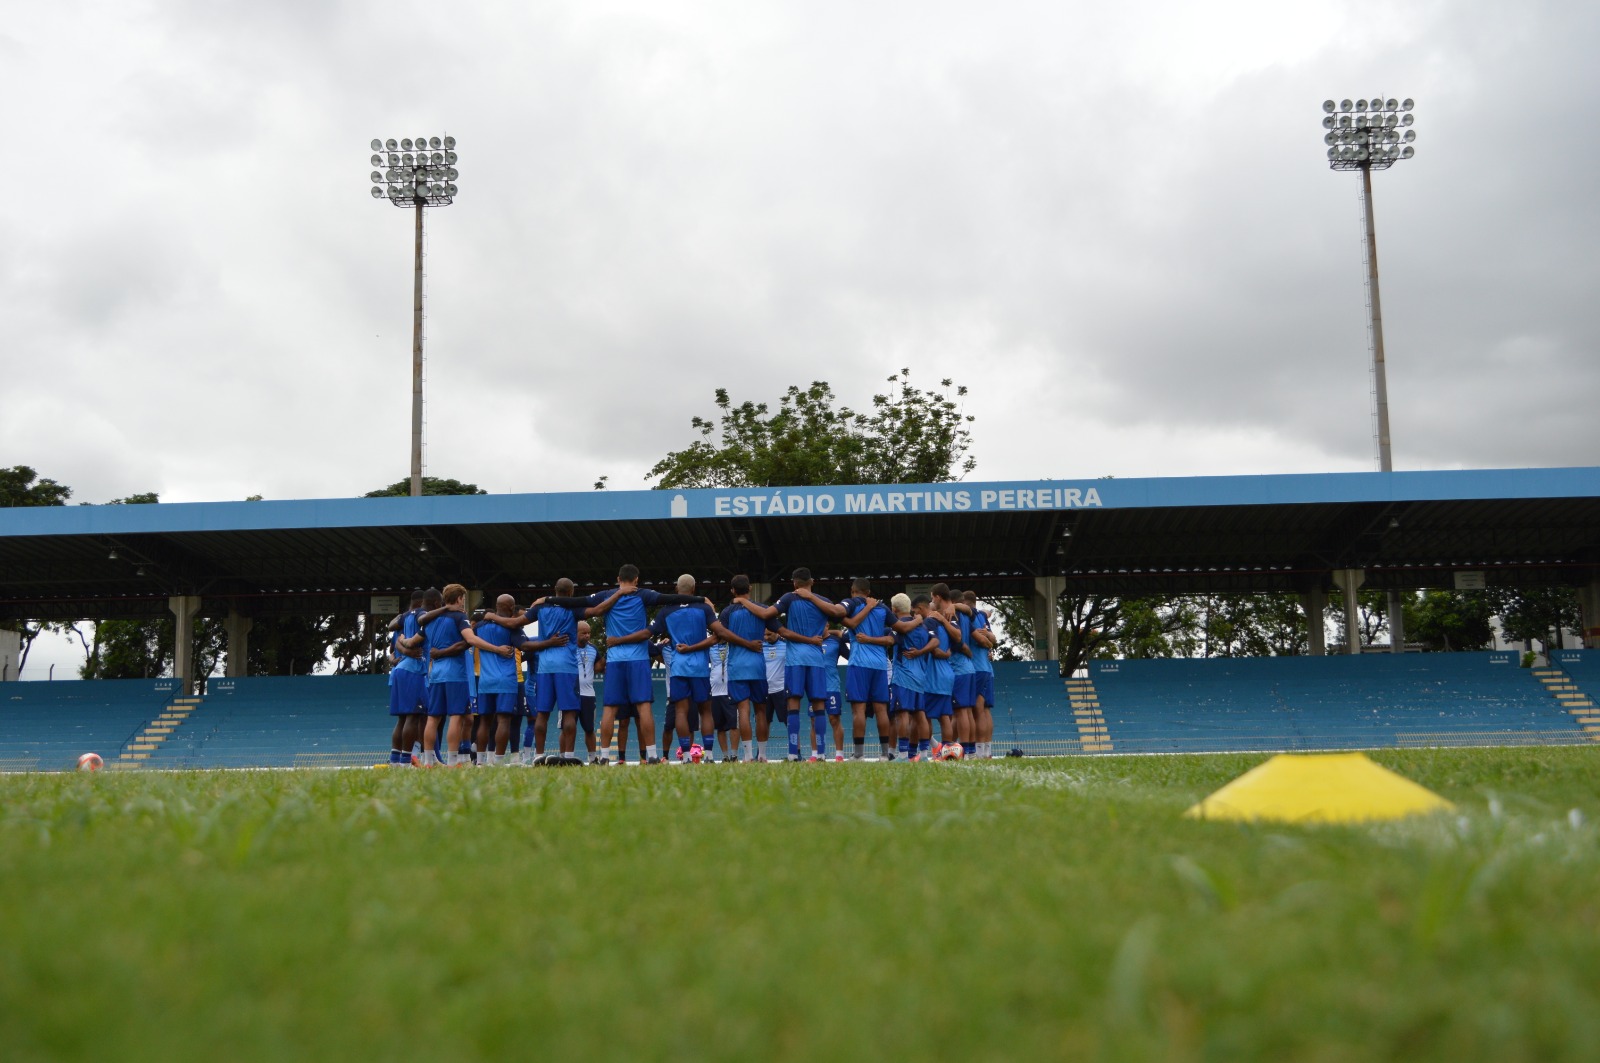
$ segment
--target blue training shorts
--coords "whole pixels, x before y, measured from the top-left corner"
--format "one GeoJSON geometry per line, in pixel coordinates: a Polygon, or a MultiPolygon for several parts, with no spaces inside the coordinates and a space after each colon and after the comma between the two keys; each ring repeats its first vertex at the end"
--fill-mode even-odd
{"type": "Polygon", "coordinates": [[[921,692],[897,685],[894,689],[895,700],[891,708],[893,712],[922,712],[921,692]]]}
{"type": "Polygon", "coordinates": [[[712,696],[714,727],[719,732],[736,730],[738,725],[736,704],[727,696],[712,696]]]}
{"type": "Polygon", "coordinates": [[[433,717],[456,716],[468,714],[470,701],[468,686],[465,681],[447,681],[427,685],[427,714],[433,717]]]}
{"type": "Polygon", "coordinates": [[[967,709],[972,708],[976,705],[977,678],[974,673],[954,675],[952,698],[955,709],[967,709]]]}
{"type": "Polygon", "coordinates": [[[760,704],[765,702],[768,696],[767,685],[765,678],[750,680],[730,679],[728,685],[728,697],[736,705],[745,701],[750,701],[760,704]]]}
{"type": "Polygon", "coordinates": [[[605,675],[604,692],[604,705],[609,706],[634,705],[653,703],[654,697],[649,660],[609,661],[605,675]]]}
{"type": "Polygon", "coordinates": [[[514,692],[505,692],[497,693],[479,691],[477,712],[481,715],[487,715],[491,714],[512,716],[518,713],[518,695],[514,692]]]}
{"type": "Polygon", "coordinates": [[[952,714],[952,699],[950,694],[937,694],[924,692],[920,696],[921,707],[930,720],[935,719],[952,714]]]}
{"type": "Polygon", "coordinates": [[[842,712],[842,697],[840,692],[834,691],[829,691],[826,701],[826,714],[832,716],[840,716],[842,712]]]}
{"type": "Polygon", "coordinates": [[[392,681],[390,688],[390,714],[395,716],[425,713],[426,689],[426,673],[403,670],[396,670],[391,673],[392,681]]]}
{"type": "Polygon", "coordinates": [[[670,676],[668,680],[668,701],[672,703],[687,700],[696,706],[711,700],[709,677],[698,677],[670,676]]]}
{"type": "Polygon", "coordinates": [[[990,708],[994,707],[994,677],[992,672],[978,672],[975,677],[977,681],[977,695],[983,699],[985,707],[990,708]]]}
{"type": "Polygon", "coordinates": [[[578,710],[578,723],[586,734],[594,734],[595,726],[595,695],[579,695],[580,706],[578,710]]]}
{"type": "Polygon", "coordinates": [[[580,705],[578,690],[578,673],[541,673],[535,692],[533,711],[542,714],[547,714],[554,710],[565,712],[578,710],[580,705]]]}
{"type": "Polygon", "coordinates": [[[849,666],[846,670],[845,692],[847,700],[852,704],[870,703],[887,705],[889,701],[889,689],[886,670],[849,666]]]}
{"type": "Polygon", "coordinates": [[[821,666],[789,665],[785,668],[785,686],[790,696],[812,701],[826,700],[828,693],[825,668],[821,666]]]}

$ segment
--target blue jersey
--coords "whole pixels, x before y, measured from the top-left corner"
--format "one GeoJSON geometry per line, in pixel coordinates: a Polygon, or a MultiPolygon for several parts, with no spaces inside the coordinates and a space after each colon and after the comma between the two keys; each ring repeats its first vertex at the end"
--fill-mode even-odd
{"type": "MultiPolygon", "coordinates": [[[[642,588],[622,595],[606,615],[607,651],[610,662],[649,661],[650,653],[645,641],[618,645],[612,640],[648,629],[647,611],[662,603],[690,602],[700,600],[693,596],[663,595],[653,590],[642,588]]],[[[612,590],[608,589],[591,595],[588,600],[589,606],[599,606],[611,596],[612,590]]]]}
{"type": "MultiPolygon", "coordinates": [[[[976,673],[993,673],[993,668],[990,655],[990,649],[974,641],[971,644],[975,669],[976,673]]],[[[987,614],[980,612],[976,612],[973,622],[973,630],[990,630],[987,614]]]]}
{"type": "Polygon", "coordinates": [[[574,609],[546,604],[536,610],[530,609],[526,615],[537,622],[539,640],[543,641],[564,633],[569,638],[566,645],[547,648],[539,653],[536,667],[538,673],[576,674],[579,670],[576,653],[578,639],[577,624],[584,612],[583,608],[574,609]]]}
{"type": "MultiPolygon", "coordinates": [[[[936,695],[947,695],[953,692],[954,674],[950,660],[937,657],[934,652],[926,654],[926,671],[923,679],[925,692],[936,695]]],[[[951,647],[951,640],[947,630],[942,622],[932,617],[927,617],[923,626],[931,639],[936,638],[941,649],[949,651],[951,647]]]]}
{"type": "MultiPolygon", "coordinates": [[[[851,667],[879,670],[887,670],[887,649],[880,645],[856,642],[850,657],[851,667]]],[[[873,606],[869,614],[853,629],[856,636],[883,637],[892,618],[889,607],[880,602],[873,606]]],[[[840,603],[847,609],[847,617],[853,619],[866,608],[865,600],[859,597],[851,597],[840,603]]]]}
{"type": "Polygon", "coordinates": [[[839,675],[839,659],[844,647],[843,642],[837,634],[829,634],[824,640],[820,650],[823,657],[828,691],[837,693],[842,691],[839,675]]]}
{"type": "MultiPolygon", "coordinates": [[[[395,669],[410,672],[423,672],[427,670],[425,661],[419,657],[410,657],[399,653],[399,661],[395,669]]],[[[405,614],[402,623],[402,628],[398,637],[408,639],[414,637],[419,631],[417,620],[420,613],[414,610],[405,614]]]]}
{"type": "MultiPolygon", "coordinates": [[[[903,655],[905,650],[919,650],[929,642],[930,634],[924,625],[920,624],[908,631],[897,633],[897,645],[902,654],[897,657],[894,679],[897,687],[904,690],[920,692],[925,690],[924,680],[927,670],[927,657],[908,658],[903,655]]],[[[898,619],[908,620],[913,618],[908,616],[898,619]]]]}
{"type": "MultiPolygon", "coordinates": [[[[735,634],[750,641],[761,642],[765,631],[776,622],[764,621],[735,601],[724,609],[718,619],[721,624],[735,634]]],[[[728,644],[728,679],[735,681],[752,681],[764,679],[766,674],[763,652],[750,650],[735,644],[728,644]]]]}
{"type": "MultiPolygon", "coordinates": [[[[517,657],[508,658],[484,651],[478,650],[478,688],[481,693],[515,694],[519,679],[520,663],[517,657]]],[[[526,640],[521,631],[511,629],[490,621],[478,627],[475,631],[482,640],[496,646],[509,646],[516,647],[526,640]]]]}
{"type": "Polygon", "coordinates": [[[710,647],[690,653],[676,652],[676,644],[694,645],[703,641],[710,635],[710,627],[717,619],[712,607],[702,601],[692,605],[670,605],[660,611],[651,627],[653,634],[667,637],[674,652],[668,660],[670,676],[693,678],[710,678],[710,647]]]}
{"type": "MultiPolygon", "coordinates": [[[[958,647],[952,646],[950,663],[954,676],[975,674],[975,661],[958,647]]],[[[971,646],[972,616],[958,610],[954,619],[961,636],[961,645],[971,646]]]]}
{"type": "Polygon", "coordinates": [[[445,649],[462,641],[461,632],[470,626],[464,614],[454,611],[445,613],[428,624],[425,633],[425,643],[429,651],[430,662],[428,683],[457,682],[466,682],[468,670],[464,653],[438,659],[432,656],[434,651],[445,649]]]}
{"type": "MultiPolygon", "coordinates": [[[[827,618],[817,606],[803,597],[791,592],[783,596],[776,604],[780,616],[785,618],[785,626],[794,634],[812,637],[821,637],[827,633],[827,618]]],[[[821,647],[807,642],[791,642],[788,649],[788,665],[793,666],[822,666],[824,662],[821,647]]],[[[830,603],[828,599],[817,596],[819,601],[830,603]]]]}

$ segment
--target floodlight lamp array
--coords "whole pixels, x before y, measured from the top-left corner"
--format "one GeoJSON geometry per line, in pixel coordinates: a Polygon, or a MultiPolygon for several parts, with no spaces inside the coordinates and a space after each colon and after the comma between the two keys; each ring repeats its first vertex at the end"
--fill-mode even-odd
{"type": "Polygon", "coordinates": [[[1331,169],[1338,170],[1385,169],[1403,159],[1410,159],[1415,155],[1414,101],[1375,96],[1369,99],[1325,100],[1322,104],[1324,137],[1331,169]]]}
{"type": "Polygon", "coordinates": [[[456,139],[452,136],[433,137],[372,139],[371,144],[371,196],[375,199],[386,199],[398,207],[450,205],[458,191],[456,139]]]}

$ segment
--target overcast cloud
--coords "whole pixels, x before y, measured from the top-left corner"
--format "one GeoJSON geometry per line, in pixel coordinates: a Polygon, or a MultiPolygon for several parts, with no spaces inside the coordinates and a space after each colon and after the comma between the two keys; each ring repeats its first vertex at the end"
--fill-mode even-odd
{"type": "Polygon", "coordinates": [[[168,501],[353,495],[407,475],[412,217],[367,195],[369,139],[451,133],[461,142],[460,198],[428,216],[428,471],[508,492],[638,486],[659,455],[688,441],[716,386],[758,400],[818,378],[860,405],[899,367],[968,384],[980,479],[1356,470],[1374,468],[1357,176],[1327,171],[1319,124],[1324,97],[1415,96],[1418,156],[1375,178],[1396,464],[1401,468],[1590,464],[1600,452],[1595,108],[1596,5],[1471,3],[793,4],[187,2],[161,3],[56,3],[15,11],[0,34],[11,190],[0,202],[0,307],[6,326],[0,465],[30,464],[91,502],[151,489],[168,501]],[[489,420],[525,431],[518,447],[490,441],[473,429],[489,420]]]}

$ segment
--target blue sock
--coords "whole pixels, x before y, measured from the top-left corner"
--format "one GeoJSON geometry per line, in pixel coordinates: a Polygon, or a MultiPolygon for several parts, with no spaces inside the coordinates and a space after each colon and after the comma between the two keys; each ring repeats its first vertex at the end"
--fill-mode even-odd
{"type": "Polygon", "coordinates": [[[816,755],[823,756],[826,752],[827,721],[825,714],[815,714],[813,718],[813,724],[816,755]]]}
{"type": "Polygon", "coordinates": [[[687,737],[683,737],[678,740],[680,752],[686,756],[691,745],[691,740],[687,737]]]}
{"type": "Polygon", "coordinates": [[[927,754],[930,750],[931,740],[919,740],[918,745],[918,754],[927,754]]]}
{"type": "Polygon", "coordinates": [[[909,756],[911,747],[909,737],[900,737],[897,742],[897,747],[898,753],[902,756],[909,756]]]}
{"type": "Polygon", "coordinates": [[[963,742],[961,745],[965,756],[971,756],[975,754],[976,748],[974,743],[963,742]]]}
{"type": "Polygon", "coordinates": [[[710,756],[715,750],[716,736],[714,732],[703,732],[701,738],[701,745],[707,756],[710,756]]]}
{"type": "Polygon", "coordinates": [[[522,741],[523,745],[530,748],[534,747],[535,741],[534,727],[531,722],[525,728],[522,741]]]}
{"type": "Polygon", "coordinates": [[[800,732],[801,718],[799,712],[791,710],[788,714],[786,723],[788,743],[788,752],[789,756],[798,758],[800,751],[800,732]]]}

